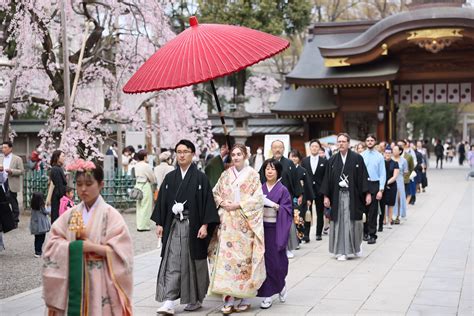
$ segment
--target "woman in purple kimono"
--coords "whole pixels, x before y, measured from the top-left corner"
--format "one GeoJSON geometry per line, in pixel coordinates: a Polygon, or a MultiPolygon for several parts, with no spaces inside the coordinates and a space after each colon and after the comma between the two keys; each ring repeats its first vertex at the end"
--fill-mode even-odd
{"type": "Polygon", "coordinates": [[[280,181],[282,170],[282,166],[276,159],[269,159],[264,162],[262,167],[265,172],[265,182],[262,186],[262,190],[264,195],[264,216],[263,220],[264,230],[265,252],[265,264],[267,276],[264,282],[258,291],[257,297],[265,297],[261,304],[261,308],[266,309],[272,306],[272,295],[279,294],[280,302],[285,302],[287,294],[287,289],[284,282],[288,272],[288,259],[286,255],[286,251],[292,219],[292,203],[290,195],[287,189],[280,181]]]}

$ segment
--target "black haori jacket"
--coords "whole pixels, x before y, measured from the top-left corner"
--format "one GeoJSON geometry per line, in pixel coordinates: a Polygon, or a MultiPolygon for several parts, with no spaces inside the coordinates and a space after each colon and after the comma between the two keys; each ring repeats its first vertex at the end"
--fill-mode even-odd
{"type": "Polygon", "coordinates": [[[368,173],[362,156],[348,149],[346,163],[343,165],[342,159],[340,153],[335,155],[330,158],[326,167],[324,178],[320,188],[320,193],[326,196],[328,196],[331,202],[331,218],[334,222],[337,220],[339,197],[339,187],[340,177],[343,172],[348,178],[349,182],[350,204],[350,220],[362,220],[363,215],[363,211],[365,208],[365,197],[368,190],[368,173]]]}
{"type": "Polygon", "coordinates": [[[189,212],[189,245],[191,258],[195,260],[203,259],[207,259],[207,249],[212,235],[215,228],[219,223],[219,217],[209,182],[205,174],[197,170],[195,165],[191,164],[186,174],[184,179],[182,179],[180,167],[167,174],[160,188],[157,202],[154,209],[151,219],[158,225],[163,226],[162,249],[161,256],[163,257],[170,232],[172,221],[175,216],[171,210],[176,201],[182,203],[187,200],[184,206],[189,212]],[[208,224],[207,235],[206,239],[197,239],[199,229],[204,224],[208,224]]]}

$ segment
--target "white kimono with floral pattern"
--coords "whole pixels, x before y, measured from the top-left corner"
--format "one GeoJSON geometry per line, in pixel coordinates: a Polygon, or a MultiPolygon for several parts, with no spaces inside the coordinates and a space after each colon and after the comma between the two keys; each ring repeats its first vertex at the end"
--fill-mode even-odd
{"type": "Polygon", "coordinates": [[[210,293],[234,296],[240,298],[255,297],[258,290],[266,277],[264,258],[263,203],[263,195],[258,173],[250,167],[244,167],[239,174],[233,166],[232,167],[223,172],[213,190],[216,205],[220,205],[224,201],[229,200],[240,204],[240,208],[234,211],[227,211],[222,208],[219,209],[221,223],[219,228],[214,235],[209,247],[210,255],[211,276],[210,293]]]}

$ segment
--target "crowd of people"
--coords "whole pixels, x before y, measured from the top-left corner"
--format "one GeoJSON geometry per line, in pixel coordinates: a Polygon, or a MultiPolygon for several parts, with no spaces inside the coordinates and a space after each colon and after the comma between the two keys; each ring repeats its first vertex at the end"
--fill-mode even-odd
{"type": "Polygon", "coordinates": [[[439,168],[443,169],[443,159],[446,163],[448,162],[452,163],[456,156],[458,157],[458,162],[461,167],[464,163],[467,159],[469,166],[473,166],[466,155],[467,152],[472,151],[472,148],[467,141],[460,141],[457,145],[452,143],[453,142],[448,141],[443,144],[440,139],[437,139],[434,151],[436,158],[436,168],[441,167],[439,168]]]}
{"type": "Polygon", "coordinates": [[[400,140],[389,144],[370,135],[354,151],[349,148],[350,136],[342,132],[337,139],[337,147],[329,150],[317,140],[310,141],[310,156],[303,158],[297,150],[291,150],[287,159],[283,154],[285,150],[283,141],[274,141],[271,145],[272,157],[266,160],[261,151],[252,156],[244,145],[236,144],[229,150],[222,145],[219,155],[209,159],[204,170],[208,176],[209,186],[203,178],[204,174],[198,172],[194,181],[187,177],[188,172],[196,173],[197,166],[191,162],[195,146],[185,141],[178,144],[176,150],[178,167],[165,177],[152,218],[157,223],[157,236],[163,238],[162,259],[158,275],[156,300],[164,303],[157,311],[161,314],[174,314],[175,301],[179,299],[181,304],[186,304],[185,310],[192,311],[200,308],[206,293],[221,295],[224,303],[221,312],[225,314],[247,311],[250,307],[249,297],[262,297],[260,308],[271,308],[274,294],[282,302],[286,301],[287,292],[285,279],[288,272],[289,261],[301,244],[311,242],[310,233],[313,220],[316,225],[315,240],[320,242],[324,235],[329,235],[329,250],[339,262],[362,256],[362,243],[376,244],[377,234],[402,223],[407,217],[407,207],[416,203],[416,195],[425,192],[428,185],[428,151],[421,141],[400,140]],[[209,259],[209,269],[204,260],[209,259]]]}
{"type": "MultiPolygon", "coordinates": [[[[312,241],[311,228],[316,226],[313,232],[316,242],[329,237],[329,251],[339,262],[362,256],[362,243],[375,244],[379,233],[403,223],[407,216],[408,205],[415,204],[417,195],[425,192],[428,185],[428,150],[421,141],[400,140],[389,144],[369,134],[365,141],[350,149],[350,135],[340,132],[335,147],[331,148],[315,139],[309,142],[309,154],[305,159],[297,149],[290,150],[287,159],[284,142],[277,140],[271,144],[271,158],[264,157],[261,147],[254,156],[243,144],[217,147],[219,152],[196,163],[196,145],[184,139],[177,143],[173,151],[165,151],[158,156],[159,164],[153,168],[144,149],[132,153],[126,164],[136,178],[135,191],[137,195],[137,231],[150,231],[154,221],[157,236],[162,242],[161,257],[156,284],[156,300],[163,303],[156,312],[169,315],[175,314],[175,300],[185,305],[185,311],[199,310],[207,294],[221,295],[223,300],[222,314],[244,312],[250,309],[250,298],[261,297],[260,309],[272,307],[274,294],[283,303],[287,297],[286,279],[290,260],[300,245],[312,241]]],[[[104,172],[100,165],[89,161],[77,160],[66,167],[64,153],[58,150],[52,154],[48,196],[35,192],[32,197],[30,230],[34,237],[35,256],[44,260],[43,276],[44,298],[50,315],[77,314],[114,314],[131,315],[131,302],[133,266],[133,244],[126,224],[120,213],[104,201],[100,194],[104,184],[104,172]],[[65,169],[75,176],[77,193],[81,203],[74,205],[74,190],[67,186],[65,169]]],[[[0,207],[3,214],[7,207],[12,215],[10,227],[1,221],[3,232],[17,227],[19,218],[18,203],[14,201],[23,169],[22,159],[12,153],[13,143],[4,141],[0,167],[0,207]]],[[[474,145],[466,157],[474,166],[474,145]]],[[[434,149],[437,157],[442,143],[438,141],[434,149]]],[[[0,249],[5,247],[0,237],[0,249]]]]}

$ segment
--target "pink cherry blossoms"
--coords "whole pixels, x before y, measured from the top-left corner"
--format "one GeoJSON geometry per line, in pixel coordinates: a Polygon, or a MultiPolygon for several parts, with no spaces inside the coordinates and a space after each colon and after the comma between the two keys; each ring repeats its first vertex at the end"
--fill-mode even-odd
{"type": "Polygon", "coordinates": [[[279,91],[281,85],[277,80],[272,77],[263,75],[259,75],[257,76],[251,76],[246,82],[245,87],[246,95],[254,97],[260,99],[262,103],[261,112],[270,112],[269,103],[269,99],[271,95],[279,91]]]}
{"type": "Polygon", "coordinates": [[[116,130],[116,124],[122,124],[124,129],[142,130],[153,134],[159,130],[161,137],[161,147],[170,147],[181,138],[186,138],[203,147],[209,144],[212,136],[205,106],[200,105],[191,88],[187,88],[130,98],[122,93],[123,85],[149,56],[175,36],[171,29],[161,1],[132,0],[127,2],[112,0],[79,2],[74,1],[66,2],[66,11],[71,83],[76,73],[78,57],[86,22],[93,26],[87,35],[87,42],[78,87],[78,92],[73,106],[71,127],[64,132],[64,119],[61,39],[58,1],[41,0],[17,0],[13,11],[9,1],[2,0],[0,4],[0,10],[10,13],[10,22],[7,29],[9,41],[16,43],[16,55],[12,61],[15,66],[11,69],[0,68],[0,78],[18,77],[14,108],[21,112],[34,102],[49,114],[49,119],[40,134],[44,148],[51,151],[59,147],[66,153],[69,162],[81,156],[89,159],[102,157],[101,146],[116,130]],[[142,104],[145,100],[153,106],[154,117],[159,116],[159,122],[146,127],[144,109],[142,104]]]}

